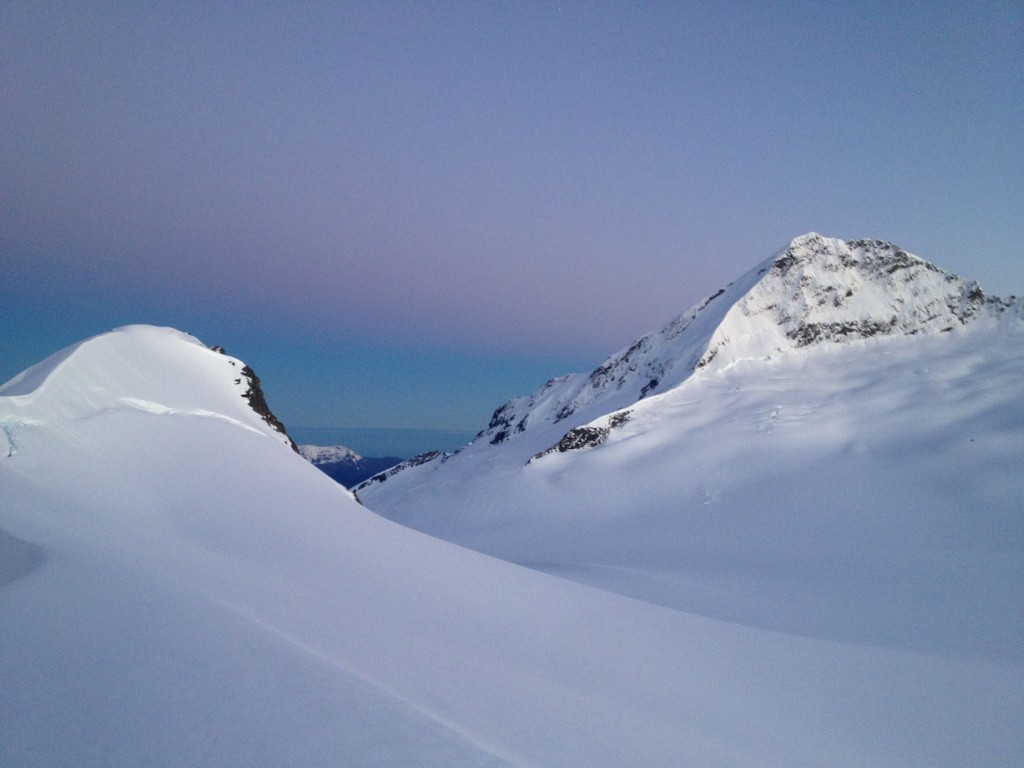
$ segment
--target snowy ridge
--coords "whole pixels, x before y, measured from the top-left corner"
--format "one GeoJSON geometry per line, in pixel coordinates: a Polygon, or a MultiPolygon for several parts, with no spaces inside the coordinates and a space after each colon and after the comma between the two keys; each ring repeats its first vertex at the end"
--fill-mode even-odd
{"type": "Polygon", "coordinates": [[[1012,308],[1021,317],[1015,301],[986,297],[980,287],[885,242],[873,240],[844,241],[810,233],[794,239],[788,247],[667,324],[608,358],[588,375],[575,374],[552,380],[532,395],[513,399],[497,409],[480,437],[495,445],[538,425],[564,423],[567,430],[674,387],[701,368],[720,368],[745,359],[768,359],[780,353],[817,344],[843,342],[878,335],[908,335],[946,331],[970,322],[996,318],[1012,308]]]}
{"type": "Polygon", "coordinates": [[[258,379],[248,366],[218,349],[209,349],[195,338],[174,329],[132,325],[88,339],[58,353],[7,382],[0,389],[5,408],[0,413],[0,423],[13,447],[19,425],[32,423],[34,413],[57,411],[64,419],[79,420],[98,417],[131,409],[167,416],[213,418],[267,436],[292,447],[293,443],[271,413],[269,418],[258,379]],[[146,392],[148,397],[130,396],[125,392],[146,392]],[[257,412],[255,401],[264,409],[257,412]]]}

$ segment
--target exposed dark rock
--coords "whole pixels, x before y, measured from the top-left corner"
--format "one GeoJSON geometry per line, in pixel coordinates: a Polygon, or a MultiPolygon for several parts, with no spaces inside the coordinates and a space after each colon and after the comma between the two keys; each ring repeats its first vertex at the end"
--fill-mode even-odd
{"type": "Polygon", "coordinates": [[[715,299],[724,294],[726,290],[725,288],[722,288],[707,298],[697,307],[697,311],[703,310],[706,307],[715,299]]]}
{"type": "Polygon", "coordinates": [[[498,445],[508,437],[512,422],[516,415],[515,410],[511,403],[507,403],[494,411],[487,429],[478,436],[482,436],[486,431],[497,430],[490,441],[492,445],[498,445]]]}
{"type": "Polygon", "coordinates": [[[786,336],[795,342],[798,347],[803,347],[822,340],[835,340],[851,338],[867,338],[880,334],[890,333],[897,321],[895,316],[888,321],[877,321],[873,320],[818,323],[802,323],[786,332],[786,336]]]}
{"type": "Polygon", "coordinates": [[[607,427],[580,426],[568,431],[556,445],[534,456],[530,461],[537,459],[556,451],[562,453],[597,446],[604,442],[611,430],[607,427]]]}
{"type": "Polygon", "coordinates": [[[510,403],[506,403],[495,410],[488,425],[488,429],[493,429],[501,426],[510,427],[513,409],[510,403]]]}
{"type": "Polygon", "coordinates": [[[609,416],[609,428],[614,429],[626,423],[630,419],[632,412],[631,410],[625,410],[614,413],[609,416]]]}
{"type": "Polygon", "coordinates": [[[646,336],[635,342],[623,353],[618,357],[608,361],[597,368],[590,374],[589,379],[591,387],[600,388],[606,386],[608,382],[621,376],[623,370],[636,370],[636,364],[634,359],[649,348],[649,342],[646,336]]]}
{"type": "Polygon", "coordinates": [[[438,451],[429,451],[415,456],[371,477],[356,487],[357,489],[376,483],[382,483],[402,470],[428,463],[440,457],[443,462],[447,456],[438,451]]]}
{"type": "Polygon", "coordinates": [[[653,390],[659,385],[660,381],[658,378],[652,378],[644,385],[640,391],[640,398],[643,399],[647,394],[653,390]]]}
{"type": "Polygon", "coordinates": [[[270,426],[285,436],[293,450],[298,454],[299,450],[294,441],[288,434],[284,425],[272,412],[267,403],[258,377],[250,366],[246,365],[241,370],[242,377],[248,381],[250,387],[241,396],[249,401],[250,407],[270,426]]]}
{"type": "Polygon", "coordinates": [[[570,405],[565,405],[556,415],[554,421],[556,423],[565,419],[572,415],[574,412],[574,408],[570,405]]]}
{"type": "Polygon", "coordinates": [[[537,454],[530,459],[528,463],[554,452],[561,453],[595,447],[602,444],[607,438],[612,430],[626,423],[629,419],[632,413],[629,409],[611,414],[608,418],[608,427],[580,426],[568,431],[558,443],[550,448],[537,454]]]}
{"type": "Polygon", "coordinates": [[[696,368],[703,368],[712,362],[717,355],[718,351],[718,347],[716,346],[709,349],[696,364],[696,368]]]}

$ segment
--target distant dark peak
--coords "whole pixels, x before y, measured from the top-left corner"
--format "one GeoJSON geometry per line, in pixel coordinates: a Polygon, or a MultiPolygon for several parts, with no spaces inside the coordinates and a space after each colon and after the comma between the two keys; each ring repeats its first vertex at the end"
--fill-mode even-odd
{"type": "MultiPolygon", "coordinates": [[[[268,405],[260,384],[260,380],[251,367],[246,364],[241,371],[241,376],[248,381],[249,387],[241,396],[248,400],[250,407],[270,426],[285,436],[293,450],[298,454],[299,450],[294,440],[289,436],[283,423],[273,414],[268,405]]],[[[223,354],[223,348],[213,348],[223,354]]]]}

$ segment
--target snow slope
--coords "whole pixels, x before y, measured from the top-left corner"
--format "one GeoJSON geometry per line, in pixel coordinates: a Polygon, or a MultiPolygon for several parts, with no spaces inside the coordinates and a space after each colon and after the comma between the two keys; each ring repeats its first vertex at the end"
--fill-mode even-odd
{"type": "MultiPolygon", "coordinates": [[[[375,515],[290,449],[288,442],[242,402],[231,360],[172,330],[135,326],[92,339],[51,359],[0,391],[0,419],[10,446],[0,468],[0,765],[237,765],[482,765],[907,766],[1019,764],[1024,756],[1020,663],[981,655],[924,652],[765,631],[633,599],[488,557],[400,526],[375,515]]],[[[530,466],[552,482],[565,455],[551,455],[530,466]]],[[[999,435],[987,430],[984,450],[993,451],[999,435]]]]}
{"type": "Polygon", "coordinates": [[[390,519],[500,558],[648,602],[757,628],[834,641],[1012,664],[1018,681],[1024,654],[1024,479],[1024,325],[1018,303],[986,297],[979,287],[884,242],[841,242],[813,234],[802,237],[699,306],[612,357],[590,374],[565,377],[501,407],[481,437],[460,452],[387,473],[355,489],[363,503],[390,519]]]}
{"type": "Polygon", "coordinates": [[[891,339],[860,342],[853,348],[825,348],[788,360],[737,365],[726,371],[702,373],[671,392],[639,402],[599,446],[540,455],[551,437],[465,451],[436,466],[426,465],[357,491],[362,501],[377,512],[415,528],[508,560],[666,606],[767,629],[843,641],[1022,662],[1024,623],[1024,439],[1024,334],[979,330],[928,339],[891,339]]]}

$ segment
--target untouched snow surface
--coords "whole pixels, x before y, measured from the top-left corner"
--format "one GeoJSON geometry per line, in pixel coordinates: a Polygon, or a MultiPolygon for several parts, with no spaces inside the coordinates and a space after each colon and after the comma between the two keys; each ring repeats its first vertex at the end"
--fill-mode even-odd
{"type": "Polygon", "coordinates": [[[669,392],[636,403],[599,445],[563,452],[544,452],[559,437],[541,429],[495,447],[483,440],[456,455],[407,470],[356,490],[361,500],[377,512],[415,528],[510,561],[665,606],[774,631],[859,644],[1005,662],[1019,669],[1024,659],[1024,332],[991,327],[929,337],[873,339],[703,372],[669,392]]]}
{"type": "MultiPolygon", "coordinates": [[[[434,503],[430,514],[449,517],[449,532],[487,512],[492,544],[508,532],[514,546],[529,546],[518,518],[540,521],[556,497],[559,517],[544,522],[543,534],[593,531],[578,546],[592,552],[602,531],[624,534],[623,509],[642,487],[653,495],[637,507],[637,525],[665,536],[667,570],[679,539],[666,516],[715,545],[693,567],[694,582],[708,575],[704,608],[628,597],[628,579],[599,589],[480,554],[395,524],[371,512],[297,454],[241,399],[231,360],[172,330],[135,326],[89,340],[0,390],[0,418],[11,449],[0,460],[0,553],[7,564],[0,575],[0,765],[169,765],[860,766],[1013,765],[1024,760],[1022,662],[984,637],[1005,628],[986,612],[964,629],[983,643],[864,642],[794,627],[762,628],[733,604],[749,585],[739,565],[765,570],[782,551],[791,555],[793,582],[806,583],[813,552],[854,552],[834,541],[872,541],[868,526],[843,520],[840,500],[863,489],[855,458],[873,455],[876,443],[844,443],[853,466],[828,459],[857,414],[834,428],[789,432],[792,425],[815,423],[814,412],[794,410],[800,367],[777,369],[776,396],[750,396],[728,375],[700,384],[725,399],[702,410],[679,395],[662,415],[636,415],[595,450],[490,464],[488,484],[478,459],[457,509],[434,503]],[[754,507],[744,517],[735,504],[767,486],[754,468],[727,469],[738,445],[764,437],[779,451],[763,472],[773,476],[793,457],[824,457],[808,473],[834,469],[838,488],[828,506],[798,494],[800,476],[777,476],[775,485],[792,489],[794,508],[754,507]],[[701,465],[676,465],[671,474],[701,476],[651,527],[667,462],[659,453],[679,446],[675,426],[703,421],[727,430],[720,445],[705,431],[701,465]],[[616,475],[642,474],[610,492],[614,451],[616,475]],[[497,489],[519,493],[518,509],[492,494],[497,489]],[[742,410],[779,400],[777,412],[742,410]],[[737,420],[728,422],[729,397],[738,398],[737,420]]],[[[962,523],[937,540],[951,516],[941,509],[938,524],[904,492],[888,510],[908,513],[920,528],[882,537],[903,545],[909,571],[939,546],[979,584],[1001,562],[1006,614],[1020,616],[1019,487],[998,462],[980,476],[955,471],[946,462],[934,469],[954,498],[964,477],[974,485],[962,523]]],[[[972,473],[987,465],[970,451],[1004,463],[1019,440],[1019,410],[993,383],[964,391],[957,384],[973,372],[992,382],[1020,370],[1019,346],[953,363],[933,379],[898,352],[890,367],[944,397],[955,432],[931,437],[945,462],[956,446],[972,473]]],[[[873,374],[847,380],[842,392],[875,392],[894,434],[916,413],[898,395],[883,394],[873,374]]],[[[548,548],[548,571],[579,569],[581,560],[564,536],[548,548]]],[[[627,563],[637,554],[638,534],[603,544],[627,563]]],[[[910,444],[885,443],[890,462],[921,445],[912,431],[910,444]]],[[[846,564],[856,585],[864,578],[856,561],[846,564]]],[[[813,610],[796,601],[790,620],[813,610]]]]}

